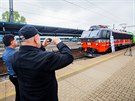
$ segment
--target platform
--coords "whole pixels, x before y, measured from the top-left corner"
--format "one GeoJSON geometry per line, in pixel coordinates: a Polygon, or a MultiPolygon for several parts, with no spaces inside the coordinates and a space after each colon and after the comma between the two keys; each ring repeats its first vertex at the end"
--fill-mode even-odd
{"type": "MultiPolygon", "coordinates": [[[[109,54],[92,59],[87,59],[85,58],[81,60],[75,60],[72,64],[68,66],[63,69],[57,71],[56,75],[57,75],[59,89],[58,90],[59,97],[59,101],[135,101],[135,49],[132,52],[133,57],[129,56],[124,56],[124,54],[125,50],[109,54]]],[[[14,89],[12,85],[9,81],[9,80],[4,81],[6,82],[0,82],[0,90],[1,88],[0,95],[0,101],[14,101],[14,93],[15,95],[14,89]]]]}

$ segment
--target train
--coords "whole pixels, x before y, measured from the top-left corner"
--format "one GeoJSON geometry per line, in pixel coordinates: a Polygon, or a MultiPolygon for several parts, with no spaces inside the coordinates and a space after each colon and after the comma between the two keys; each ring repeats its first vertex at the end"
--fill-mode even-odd
{"type": "Polygon", "coordinates": [[[81,43],[81,45],[80,49],[84,54],[86,56],[95,57],[112,51],[113,52],[118,49],[122,47],[127,47],[131,45],[135,44],[135,35],[131,32],[124,31],[120,30],[116,30],[108,28],[108,26],[104,25],[94,25],[93,27],[92,25],[88,31],[83,31],[83,32],[80,39],[81,43]]]}
{"type": "MultiPolygon", "coordinates": [[[[66,42],[76,42],[80,41],[80,38],[78,37],[73,37],[69,36],[71,37],[67,36],[57,36],[55,37],[59,37],[61,41],[66,42]]],[[[42,43],[45,39],[45,38],[49,37],[47,38],[52,38],[56,36],[40,36],[40,40],[42,43]]],[[[15,36],[15,38],[18,42],[19,40],[19,36],[15,36]]]]}
{"type": "MultiPolygon", "coordinates": [[[[56,36],[56,37],[58,37],[64,42],[79,42],[80,41],[80,37],[68,36],[56,36]]],[[[46,37],[51,38],[55,36],[40,36],[40,39],[42,43],[43,41],[46,37]]],[[[0,35],[0,43],[2,43],[2,40],[4,35],[0,35]]],[[[15,38],[18,42],[19,40],[19,36],[15,35],[15,38]]]]}

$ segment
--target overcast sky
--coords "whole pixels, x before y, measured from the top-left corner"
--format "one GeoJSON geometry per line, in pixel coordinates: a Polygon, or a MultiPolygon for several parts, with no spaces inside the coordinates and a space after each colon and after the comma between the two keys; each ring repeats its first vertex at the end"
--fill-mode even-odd
{"type": "MultiPolygon", "coordinates": [[[[15,11],[19,11],[20,15],[24,16],[29,24],[43,25],[48,26],[62,27],[67,28],[76,28],[81,29],[88,30],[90,26],[94,25],[98,25],[100,24],[104,25],[108,25],[112,26],[114,23],[116,28],[120,28],[119,24],[124,23],[125,23],[128,25],[135,25],[135,0],[13,0],[14,2],[14,9],[15,11]]],[[[9,0],[0,0],[0,16],[4,11],[9,10],[9,0]]],[[[135,32],[135,27],[133,28],[134,27],[130,28],[128,29],[135,32]]]]}

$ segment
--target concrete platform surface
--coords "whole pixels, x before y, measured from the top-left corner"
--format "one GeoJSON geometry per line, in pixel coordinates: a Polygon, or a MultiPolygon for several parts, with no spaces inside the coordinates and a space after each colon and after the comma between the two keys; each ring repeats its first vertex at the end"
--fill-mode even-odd
{"type": "MultiPolygon", "coordinates": [[[[59,88],[58,91],[59,97],[59,101],[135,101],[135,50],[132,50],[133,56],[124,56],[125,49],[121,51],[109,54],[92,59],[77,60],[73,62],[74,63],[70,65],[65,68],[62,69],[57,71],[56,74],[58,80],[58,84],[59,88]]],[[[14,93],[14,88],[10,82],[9,81],[5,81],[0,83],[0,89],[2,89],[0,92],[0,101],[14,101],[14,97],[15,91],[14,93]]]]}
{"type": "MultiPolygon", "coordinates": [[[[113,58],[91,67],[91,68],[88,69],[65,79],[61,81],[59,81],[59,100],[62,101],[135,101],[135,50],[133,51],[133,55],[132,57],[123,55],[124,53],[124,51],[122,52],[123,54],[118,55],[117,57],[113,58]]],[[[81,65],[85,66],[87,63],[87,62],[92,63],[91,62],[90,60],[87,61],[87,60],[83,63],[78,64],[81,65]]]]}

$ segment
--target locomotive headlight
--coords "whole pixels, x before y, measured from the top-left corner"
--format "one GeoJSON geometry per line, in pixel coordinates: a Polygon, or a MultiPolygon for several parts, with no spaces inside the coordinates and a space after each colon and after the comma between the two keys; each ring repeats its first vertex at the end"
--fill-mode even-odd
{"type": "Polygon", "coordinates": [[[87,45],[91,45],[91,43],[87,43],[87,45]]]}
{"type": "Polygon", "coordinates": [[[96,43],[96,46],[98,46],[98,43],[96,43]]]}

